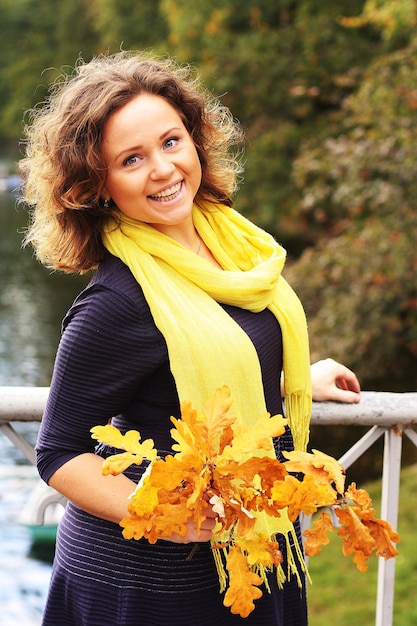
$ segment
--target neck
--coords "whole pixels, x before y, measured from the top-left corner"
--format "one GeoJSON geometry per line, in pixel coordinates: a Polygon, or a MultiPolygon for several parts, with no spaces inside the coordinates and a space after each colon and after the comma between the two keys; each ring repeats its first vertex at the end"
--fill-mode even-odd
{"type": "Polygon", "coordinates": [[[155,229],[179,243],[186,248],[197,254],[200,252],[202,245],[202,241],[192,222],[190,223],[177,225],[151,224],[155,229]]]}

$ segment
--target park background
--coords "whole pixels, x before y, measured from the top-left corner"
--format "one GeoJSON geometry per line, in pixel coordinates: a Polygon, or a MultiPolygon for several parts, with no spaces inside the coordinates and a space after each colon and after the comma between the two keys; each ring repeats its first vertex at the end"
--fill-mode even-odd
{"type": "MultiPolygon", "coordinates": [[[[242,155],[246,170],[235,199],[235,207],[274,235],[289,251],[285,275],[303,300],[309,322],[312,360],[329,356],[343,362],[357,373],[364,389],[384,391],[416,391],[417,385],[417,5],[416,0],[64,0],[0,0],[0,175],[15,174],[15,164],[24,152],[23,131],[28,109],[44,101],[50,83],[71,72],[78,59],[125,50],[153,50],[156,54],[173,56],[180,63],[190,63],[199,71],[207,88],[221,98],[245,129],[246,139],[242,155]]],[[[28,213],[11,195],[0,198],[1,253],[0,262],[0,385],[48,385],[60,329],[60,319],[88,278],[52,275],[34,260],[30,251],[19,249],[28,213]]],[[[350,436],[344,427],[338,427],[325,444],[322,440],[315,445],[336,456],[345,451],[350,436]]],[[[379,474],[381,459],[378,453],[362,460],[353,477],[364,481],[379,474]]],[[[415,448],[404,452],[407,465],[417,462],[415,448]]],[[[364,585],[363,576],[353,572],[356,588],[364,585]]]]}
{"type": "Polygon", "coordinates": [[[206,86],[228,105],[247,131],[244,149],[245,173],[234,206],[273,234],[288,250],[290,263],[286,274],[303,300],[309,320],[313,360],[328,354],[354,368],[366,388],[402,391],[417,388],[417,176],[417,12],[415,0],[162,0],[0,0],[0,137],[3,147],[19,156],[24,110],[44,100],[49,83],[72,68],[80,57],[87,61],[95,54],[145,48],[196,66],[206,86]]]}

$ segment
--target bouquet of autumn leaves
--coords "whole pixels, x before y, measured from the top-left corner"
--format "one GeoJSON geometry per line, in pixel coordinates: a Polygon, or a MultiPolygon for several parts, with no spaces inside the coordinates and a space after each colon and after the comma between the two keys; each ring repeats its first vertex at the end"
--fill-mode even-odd
{"type": "Polygon", "coordinates": [[[257,515],[262,511],[273,518],[280,517],[286,508],[290,522],[294,522],[301,512],[309,516],[321,509],[312,529],[305,531],[304,549],[307,557],[319,553],[322,545],[329,544],[328,532],[334,530],[333,518],[337,517],[337,534],[342,537],[342,549],[345,556],[354,555],[353,559],[360,571],[367,571],[367,560],[373,553],[386,559],[393,557],[398,553],[392,543],[400,540],[388,522],[376,518],[369,494],[352,483],[345,491],[345,472],[337,460],[315,449],[312,453],[294,451],[285,453],[286,463],[261,453],[272,449],[272,437],[283,435],[287,421],[283,416],[266,414],[254,420],[252,428],[239,428],[236,419],[229,411],[232,403],[230,388],[218,389],[199,414],[188,401],[181,404],[181,419],[170,417],[174,427],[171,434],[176,443],[172,447],[175,454],[160,459],[151,438],[142,442],[139,432],[132,430],[123,434],[111,425],[93,427],[92,432],[93,439],[125,451],[109,457],[103,461],[103,474],[117,475],[133,464],[140,465],[147,459],[150,463],[129,503],[129,515],[120,522],[125,539],[140,539],[145,536],[151,544],[174,533],[184,537],[187,531],[187,521],[193,519],[198,531],[206,517],[207,507],[211,505],[219,517],[212,539],[213,552],[220,549],[225,556],[228,577],[224,584],[226,591],[223,603],[234,613],[246,618],[254,609],[254,601],[262,596],[261,585],[267,583],[263,573],[276,567],[278,571],[283,558],[277,542],[265,533],[255,531],[257,515]],[[259,454],[253,455],[254,447],[259,454]]]}

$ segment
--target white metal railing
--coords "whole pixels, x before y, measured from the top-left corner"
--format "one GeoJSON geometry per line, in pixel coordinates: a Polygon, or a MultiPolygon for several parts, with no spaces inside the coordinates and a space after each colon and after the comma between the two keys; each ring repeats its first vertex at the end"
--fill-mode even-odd
{"type": "MultiPolygon", "coordinates": [[[[382,490],[381,517],[397,529],[402,446],[402,438],[404,433],[417,448],[417,433],[414,429],[417,424],[417,393],[362,392],[360,404],[343,404],[331,402],[313,403],[312,425],[318,426],[340,425],[367,426],[371,427],[339,460],[346,470],[380,438],[384,437],[384,452],[382,476],[382,490]]],[[[13,422],[25,422],[40,421],[46,401],[49,389],[45,387],[0,387],[0,429],[31,463],[36,462],[32,446],[13,427],[13,422]]],[[[395,576],[395,559],[385,560],[380,557],[379,562],[375,626],[392,626],[395,576]]]]}

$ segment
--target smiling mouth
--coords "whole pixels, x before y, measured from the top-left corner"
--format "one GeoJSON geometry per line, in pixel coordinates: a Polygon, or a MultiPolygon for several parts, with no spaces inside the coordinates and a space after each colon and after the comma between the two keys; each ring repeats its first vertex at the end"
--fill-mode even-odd
{"type": "Polygon", "coordinates": [[[181,181],[169,188],[159,193],[154,195],[150,195],[149,198],[161,202],[168,202],[176,198],[179,194],[182,188],[183,182],[181,181]]]}

